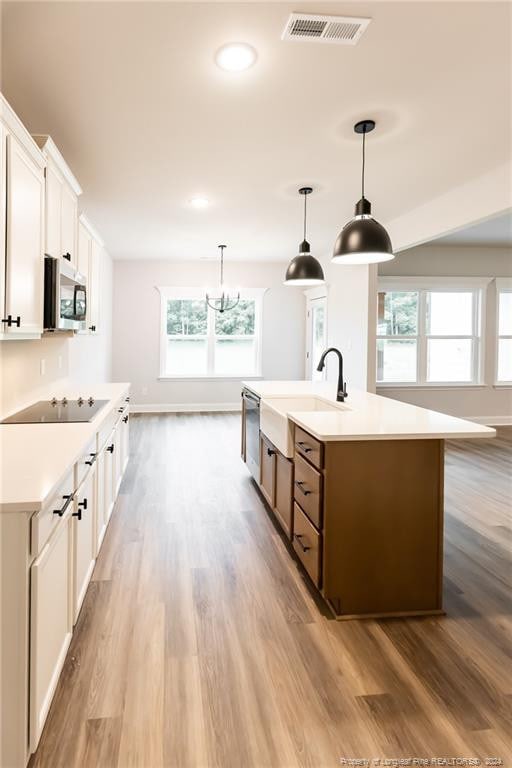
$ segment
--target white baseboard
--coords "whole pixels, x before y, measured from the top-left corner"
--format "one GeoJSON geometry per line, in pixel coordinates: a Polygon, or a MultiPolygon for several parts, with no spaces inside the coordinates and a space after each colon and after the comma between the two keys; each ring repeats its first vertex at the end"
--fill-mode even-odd
{"type": "Polygon", "coordinates": [[[155,404],[142,404],[130,403],[130,412],[135,413],[165,413],[210,412],[232,412],[241,411],[241,402],[234,403],[183,403],[171,404],[167,403],[155,404]]]}
{"type": "Polygon", "coordinates": [[[487,417],[461,417],[473,422],[484,425],[489,426],[507,426],[512,425],[512,416],[491,416],[487,417]]]}

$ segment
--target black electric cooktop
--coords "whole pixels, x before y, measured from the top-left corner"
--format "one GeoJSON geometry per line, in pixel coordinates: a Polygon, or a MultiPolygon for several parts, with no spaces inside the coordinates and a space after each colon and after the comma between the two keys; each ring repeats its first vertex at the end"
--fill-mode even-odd
{"type": "Polygon", "coordinates": [[[25,424],[48,423],[67,423],[90,422],[101,408],[109,401],[105,400],[96,400],[91,397],[86,399],[81,397],[76,400],[68,400],[64,398],[60,400],[54,398],[49,401],[40,401],[2,420],[1,424],[25,424]]]}

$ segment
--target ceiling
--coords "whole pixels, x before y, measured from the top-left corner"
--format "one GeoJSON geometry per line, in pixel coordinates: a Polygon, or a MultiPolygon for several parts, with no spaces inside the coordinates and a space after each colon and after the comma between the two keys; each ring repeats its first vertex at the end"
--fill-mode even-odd
{"type": "Polygon", "coordinates": [[[509,211],[504,214],[463,229],[443,237],[436,240],[435,245],[440,244],[470,246],[512,247],[512,212],[509,211]]]}
{"type": "Polygon", "coordinates": [[[321,12],[373,17],[357,47],[280,41],[281,33],[290,11],[319,11],[318,3],[244,3],[3,2],[1,89],[32,133],[50,133],[85,189],[81,204],[115,258],[197,259],[215,255],[217,243],[227,242],[226,259],[289,261],[302,238],[302,202],[296,190],[307,183],[316,189],[309,201],[309,236],[314,254],[327,259],[337,234],[359,197],[360,145],[351,128],[358,118],[373,117],[378,126],[367,142],[367,192],[376,217],[384,223],[503,163],[510,152],[510,4],[487,2],[420,3],[416,2],[322,3],[321,12]],[[222,43],[245,40],[258,51],[258,61],[248,72],[224,73],[216,67],[213,56],[222,43]],[[198,193],[212,201],[208,210],[193,210],[187,201],[198,193]]]}

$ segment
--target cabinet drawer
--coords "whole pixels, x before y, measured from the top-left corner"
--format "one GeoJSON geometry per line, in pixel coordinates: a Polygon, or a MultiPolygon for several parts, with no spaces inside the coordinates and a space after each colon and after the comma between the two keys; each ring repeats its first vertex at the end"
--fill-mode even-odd
{"type": "Polygon", "coordinates": [[[307,459],[310,463],[319,468],[323,468],[323,444],[310,435],[299,427],[295,425],[295,450],[301,455],[307,459]]]}
{"type": "Polygon", "coordinates": [[[97,458],[96,437],[93,437],[76,463],[76,470],[75,487],[78,488],[84,478],[93,465],[97,458]]]}
{"type": "Polygon", "coordinates": [[[321,530],[322,524],[322,475],[310,465],[296,452],[294,457],[295,465],[294,498],[317,528],[321,530]]]}
{"type": "Polygon", "coordinates": [[[49,503],[40,511],[35,514],[31,520],[31,553],[36,556],[41,550],[63,515],[72,503],[72,497],[74,485],[73,480],[73,468],[71,468],[53,495],[49,503]],[[57,509],[62,514],[56,514],[57,509]]]}
{"type": "Polygon", "coordinates": [[[303,512],[295,502],[294,507],[294,518],[293,547],[307,572],[314,583],[319,589],[321,586],[321,559],[322,539],[321,535],[314,527],[303,512]]]}
{"type": "Polygon", "coordinates": [[[272,444],[260,433],[260,489],[270,506],[274,508],[275,473],[275,458],[276,450],[272,444]]]}

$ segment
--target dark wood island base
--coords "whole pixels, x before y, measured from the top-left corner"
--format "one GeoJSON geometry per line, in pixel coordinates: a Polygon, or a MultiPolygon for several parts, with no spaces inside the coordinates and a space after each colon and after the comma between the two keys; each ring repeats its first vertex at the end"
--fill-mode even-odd
{"type": "Polygon", "coordinates": [[[338,620],[442,614],[444,439],[407,439],[322,442],[295,425],[293,460],[285,457],[260,433],[260,490],[287,536],[298,559],[338,620]]]}

